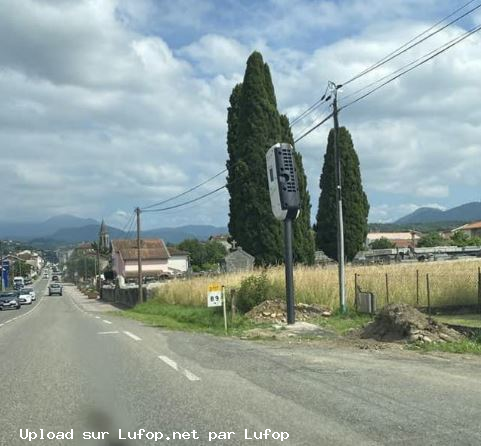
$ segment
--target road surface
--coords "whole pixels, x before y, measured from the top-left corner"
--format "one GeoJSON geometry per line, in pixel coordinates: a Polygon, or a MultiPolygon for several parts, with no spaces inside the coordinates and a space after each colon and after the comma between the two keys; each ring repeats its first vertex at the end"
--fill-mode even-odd
{"type": "Polygon", "coordinates": [[[64,287],[64,296],[44,296],[46,281],[36,283],[38,303],[20,312],[7,311],[0,314],[0,445],[141,445],[145,444],[244,445],[477,445],[481,443],[481,361],[474,357],[422,355],[416,353],[387,350],[369,351],[323,344],[312,346],[270,342],[263,343],[168,331],[150,327],[98,310],[96,304],[84,305],[73,286],[64,287]],[[42,430],[59,436],[73,434],[73,439],[39,439],[42,430]],[[84,432],[105,432],[103,441],[83,439],[84,432]],[[145,438],[145,432],[160,437],[157,442],[145,438]],[[129,431],[131,436],[141,433],[143,438],[128,440],[129,431]],[[284,435],[284,441],[272,439],[272,435],[284,435]],[[267,428],[267,438],[254,439],[254,435],[264,435],[267,428]],[[20,438],[29,435],[32,441],[20,438]]]}

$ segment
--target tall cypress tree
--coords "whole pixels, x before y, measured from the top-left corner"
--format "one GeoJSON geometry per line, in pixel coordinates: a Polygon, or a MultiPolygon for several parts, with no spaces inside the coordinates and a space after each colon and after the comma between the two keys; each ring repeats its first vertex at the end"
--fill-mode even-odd
{"type": "MultiPolygon", "coordinates": [[[[341,155],[341,166],[345,253],[347,260],[352,260],[359,250],[363,248],[368,231],[367,221],[369,210],[369,204],[366,195],[363,190],[358,157],[353,145],[350,133],[345,127],[340,127],[338,137],[338,145],[341,155]]],[[[329,132],[327,147],[320,182],[321,191],[315,228],[316,234],[316,244],[319,249],[323,250],[326,255],[337,260],[337,225],[335,164],[334,141],[334,129],[329,132]]]]}
{"type": "MultiPolygon", "coordinates": [[[[277,142],[294,143],[287,117],[279,115],[274,88],[269,68],[264,62],[260,53],[254,52],[248,59],[243,83],[235,86],[231,94],[227,120],[228,124],[227,143],[229,158],[227,165],[230,214],[229,225],[229,232],[243,248],[255,256],[257,264],[274,264],[283,262],[283,235],[281,223],[276,220],[272,214],[269,196],[265,160],[266,151],[277,142]]],[[[314,263],[314,242],[310,225],[310,198],[307,188],[307,182],[302,163],[302,156],[295,151],[295,160],[298,173],[301,199],[301,214],[294,224],[294,258],[296,262],[314,263]]]]}
{"type": "Polygon", "coordinates": [[[282,236],[281,227],[272,214],[268,189],[265,161],[266,151],[277,142],[280,135],[280,118],[273,100],[274,90],[269,73],[260,53],[254,52],[248,59],[245,74],[241,88],[235,87],[231,97],[231,105],[228,116],[228,148],[230,159],[227,165],[229,170],[228,179],[228,189],[230,193],[230,214],[229,229],[232,236],[245,250],[255,256],[257,264],[275,264],[282,260],[282,236]]]}
{"type": "MultiPolygon", "coordinates": [[[[294,156],[298,179],[298,184],[300,192],[300,213],[298,218],[294,221],[293,228],[293,249],[294,261],[303,263],[314,264],[314,252],[315,248],[314,235],[312,232],[310,219],[311,211],[310,195],[307,188],[307,180],[303,166],[302,155],[298,152],[294,150],[294,156]]],[[[294,141],[287,116],[281,114],[281,141],[289,143],[294,147],[294,141]]]]}

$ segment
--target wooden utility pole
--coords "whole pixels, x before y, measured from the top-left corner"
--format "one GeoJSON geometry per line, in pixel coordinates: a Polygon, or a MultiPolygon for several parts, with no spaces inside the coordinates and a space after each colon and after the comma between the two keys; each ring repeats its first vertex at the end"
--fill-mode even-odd
{"type": "Polygon", "coordinates": [[[330,81],[329,86],[332,92],[333,98],[334,137],[333,137],[335,157],[336,196],[337,206],[337,249],[338,265],[339,287],[339,295],[340,309],[341,313],[345,313],[347,309],[346,301],[345,280],[345,267],[343,215],[342,200],[342,176],[341,155],[338,140],[339,131],[337,98],[338,86],[330,81]]]}
{"type": "Polygon", "coordinates": [[[141,242],[140,233],[141,229],[140,224],[140,212],[141,212],[138,206],[135,210],[137,217],[137,240],[138,262],[138,299],[139,303],[143,303],[142,274],[142,268],[141,247],[141,242]]]}

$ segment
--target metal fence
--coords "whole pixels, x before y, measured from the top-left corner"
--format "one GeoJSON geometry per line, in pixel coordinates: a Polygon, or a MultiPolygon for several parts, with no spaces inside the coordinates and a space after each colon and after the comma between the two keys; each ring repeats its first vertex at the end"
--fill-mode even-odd
{"type": "Polygon", "coordinates": [[[430,311],[436,310],[461,309],[467,307],[481,313],[481,267],[460,272],[454,270],[448,274],[436,272],[428,272],[416,270],[408,273],[404,272],[402,274],[394,272],[372,273],[368,271],[354,274],[354,287],[356,291],[370,292],[375,295],[378,308],[390,303],[405,303],[430,311]]]}

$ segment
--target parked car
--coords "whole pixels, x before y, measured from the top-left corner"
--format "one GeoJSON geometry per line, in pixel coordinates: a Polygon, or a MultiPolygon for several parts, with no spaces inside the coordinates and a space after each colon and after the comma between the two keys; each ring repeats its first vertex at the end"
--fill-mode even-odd
{"type": "Polygon", "coordinates": [[[17,292],[12,291],[14,292],[4,292],[0,293],[0,310],[3,310],[7,308],[12,308],[19,309],[22,307],[21,306],[17,292]]]}
{"type": "Polygon", "coordinates": [[[25,287],[18,291],[18,297],[21,305],[22,304],[32,304],[32,298],[30,294],[25,287]]]}
{"type": "Polygon", "coordinates": [[[59,283],[51,283],[48,288],[49,296],[52,296],[53,294],[57,294],[61,296],[62,296],[63,292],[63,288],[61,284],[59,283]]]}
{"type": "Polygon", "coordinates": [[[25,288],[21,291],[27,292],[29,293],[32,299],[32,301],[35,301],[36,299],[36,295],[34,289],[32,287],[29,287],[25,288]]]}
{"type": "Polygon", "coordinates": [[[30,285],[32,285],[33,282],[32,279],[28,278],[24,280],[24,282],[25,286],[30,285]]]}

